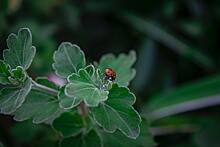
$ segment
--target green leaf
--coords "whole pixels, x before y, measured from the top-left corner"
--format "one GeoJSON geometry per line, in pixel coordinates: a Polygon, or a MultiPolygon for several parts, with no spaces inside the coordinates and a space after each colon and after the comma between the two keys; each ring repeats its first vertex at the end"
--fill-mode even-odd
{"type": "Polygon", "coordinates": [[[112,134],[113,133],[107,133],[103,131],[102,131],[101,135],[103,140],[104,147],[113,147],[117,146],[124,147],[154,147],[156,144],[153,139],[153,137],[149,130],[149,126],[147,122],[145,120],[141,123],[140,127],[141,129],[139,137],[135,140],[125,137],[120,131],[116,131],[116,132],[112,134]]]}
{"type": "Polygon", "coordinates": [[[75,73],[77,73],[78,70],[84,67],[85,67],[86,61],[85,62],[85,57],[84,53],[77,45],[69,43],[70,42],[63,42],[59,47],[57,51],[55,51],[53,58],[54,61],[53,68],[54,69],[56,74],[61,77],[63,78],[67,78],[70,74],[75,73]]]}
{"type": "Polygon", "coordinates": [[[34,141],[35,138],[38,137],[40,131],[46,131],[43,129],[46,129],[41,126],[42,125],[36,125],[34,124],[30,121],[25,121],[17,123],[11,128],[11,133],[13,137],[17,140],[21,142],[25,142],[26,143],[34,141]]]}
{"type": "Polygon", "coordinates": [[[81,115],[80,115],[76,112],[66,112],[68,113],[63,113],[59,118],[55,119],[53,123],[53,127],[62,134],[62,136],[66,137],[75,136],[77,135],[82,131],[83,125],[82,119],[81,115]]]}
{"type": "Polygon", "coordinates": [[[73,97],[68,97],[67,94],[66,96],[64,91],[65,87],[62,87],[59,92],[58,96],[59,102],[60,107],[64,109],[71,109],[76,106],[80,104],[81,100],[79,99],[77,99],[73,97]]]}
{"type": "Polygon", "coordinates": [[[23,28],[19,30],[18,35],[13,34],[10,34],[7,40],[7,44],[9,49],[7,49],[3,51],[3,55],[5,62],[9,64],[11,67],[13,69],[19,66],[23,67],[25,70],[28,69],[35,55],[36,50],[34,46],[32,46],[32,36],[30,30],[27,28],[23,28]]]}
{"type": "Polygon", "coordinates": [[[59,103],[57,97],[44,93],[39,92],[34,90],[32,90],[27,97],[26,100],[22,106],[15,112],[13,113],[15,121],[23,121],[29,119],[33,119],[33,123],[35,123],[37,124],[45,122],[46,123],[50,123],[60,115],[63,111],[63,110],[59,108],[59,103]]]}
{"type": "Polygon", "coordinates": [[[136,54],[134,51],[130,51],[128,55],[124,54],[121,54],[117,57],[116,57],[112,54],[107,54],[103,56],[102,57],[99,62],[99,67],[103,72],[105,68],[113,68],[116,73],[116,78],[115,82],[118,83],[119,86],[128,86],[130,81],[135,77],[136,71],[132,67],[136,60],[136,54]]]}
{"type": "Polygon", "coordinates": [[[14,68],[11,72],[11,76],[8,77],[10,78],[8,78],[11,83],[15,85],[21,83],[23,83],[25,80],[27,76],[25,71],[24,71],[23,67],[19,66],[17,66],[15,70],[14,68]]]}
{"type": "Polygon", "coordinates": [[[67,84],[65,90],[65,94],[70,97],[74,97],[78,101],[83,101],[85,102],[87,106],[92,106],[90,107],[98,106],[98,105],[101,101],[105,101],[108,97],[108,91],[103,90],[99,84],[98,86],[97,80],[98,74],[98,70],[95,74],[95,70],[94,69],[92,73],[87,73],[89,72],[85,69],[80,69],[78,74],[74,73],[68,77],[68,80],[69,84],[67,84]],[[91,76],[92,75],[94,76],[91,76]]]}
{"type": "Polygon", "coordinates": [[[1,89],[0,94],[0,112],[4,114],[10,114],[16,110],[22,105],[25,100],[26,96],[27,96],[31,89],[31,79],[29,78],[27,78],[23,85],[16,87],[8,87],[1,89]]]}
{"type": "Polygon", "coordinates": [[[14,78],[23,80],[26,75],[25,72],[21,66],[17,66],[15,70],[14,68],[11,72],[12,73],[12,77],[14,77],[14,78]]]}
{"type": "Polygon", "coordinates": [[[9,82],[8,78],[10,75],[10,71],[9,73],[10,69],[9,65],[4,62],[5,61],[0,60],[0,84],[6,85],[4,84],[10,84],[10,80],[9,82]]]}
{"type": "Polygon", "coordinates": [[[140,132],[140,128],[139,126],[141,122],[141,118],[137,112],[132,106],[134,104],[135,100],[135,96],[128,89],[124,87],[120,87],[119,88],[117,84],[114,84],[110,90],[109,92],[108,99],[107,101],[103,102],[97,107],[92,108],[90,109],[93,116],[96,122],[106,131],[112,133],[116,131],[116,129],[118,129],[124,134],[128,137],[133,139],[137,138],[140,132]]]}
{"type": "Polygon", "coordinates": [[[60,143],[60,147],[102,147],[102,143],[100,138],[96,131],[95,130],[91,130],[90,132],[84,135],[81,134],[81,135],[74,137],[67,138],[61,141],[63,142],[60,143]]]}

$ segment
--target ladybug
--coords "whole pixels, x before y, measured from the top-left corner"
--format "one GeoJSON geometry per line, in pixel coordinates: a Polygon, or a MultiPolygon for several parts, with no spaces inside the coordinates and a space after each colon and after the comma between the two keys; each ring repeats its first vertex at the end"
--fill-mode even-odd
{"type": "Polygon", "coordinates": [[[104,70],[105,74],[105,79],[110,81],[114,81],[116,78],[116,72],[111,68],[105,68],[105,72],[104,70]]]}

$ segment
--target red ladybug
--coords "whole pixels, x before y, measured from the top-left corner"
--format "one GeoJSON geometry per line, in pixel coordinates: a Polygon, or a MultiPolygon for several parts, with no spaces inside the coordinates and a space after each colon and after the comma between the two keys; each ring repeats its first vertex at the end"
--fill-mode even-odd
{"type": "Polygon", "coordinates": [[[111,68],[105,68],[105,77],[106,75],[105,79],[110,81],[114,81],[116,78],[116,72],[111,68]]]}

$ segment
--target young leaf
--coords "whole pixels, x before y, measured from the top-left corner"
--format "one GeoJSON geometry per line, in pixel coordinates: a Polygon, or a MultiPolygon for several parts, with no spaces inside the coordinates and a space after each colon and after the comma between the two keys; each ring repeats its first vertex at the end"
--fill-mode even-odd
{"type": "Polygon", "coordinates": [[[133,79],[136,73],[135,69],[132,68],[133,65],[136,60],[136,54],[134,51],[130,51],[128,55],[124,54],[121,54],[117,57],[116,58],[113,54],[109,54],[105,55],[100,59],[99,63],[99,67],[103,72],[105,68],[111,68],[115,70],[117,76],[115,82],[118,83],[119,86],[128,86],[130,81],[133,79]]]}
{"type": "Polygon", "coordinates": [[[124,136],[120,131],[116,131],[116,132],[112,134],[113,133],[107,133],[103,131],[102,130],[101,134],[103,141],[104,147],[113,147],[117,146],[124,147],[154,147],[156,144],[153,139],[153,137],[150,132],[149,130],[149,126],[147,122],[143,120],[140,126],[141,129],[139,137],[136,140],[130,139],[124,136]]]}
{"type": "Polygon", "coordinates": [[[9,73],[10,69],[9,65],[7,65],[4,61],[0,60],[0,84],[7,85],[5,84],[10,84],[10,80],[9,82],[8,78],[10,75],[10,71],[9,73]]]}
{"type": "Polygon", "coordinates": [[[77,45],[69,43],[70,42],[63,42],[59,47],[57,51],[55,51],[53,58],[54,59],[53,68],[58,76],[62,77],[63,78],[67,78],[70,74],[75,73],[77,73],[78,70],[84,67],[85,67],[86,62],[85,60],[85,56],[83,52],[77,45]]]}
{"type": "Polygon", "coordinates": [[[35,124],[46,122],[46,123],[50,123],[56,118],[63,112],[63,110],[59,108],[59,103],[57,99],[57,97],[44,93],[33,90],[32,90],[27,97],[26,100],[22,106],[16,111],[13,113],[15,121],[23,121],[29,119],[33,119],[33,123],[37,123],[35,124]]]}
{"type": "Polygon", "coordinates": [[[100,87],[96,82],[97,82],[95,77],[99,76],[95,74],[93,70],[93,74],[89,73],[86,69],[80,69],[78,74],[74,73],[68,77],[68,79],[69,85],[68,83],[65,89],[66,96],[73,97],[79,101],[83,101],[85,102],[87,106],[92,106],[90,107],[98,106],[98,105],[101,101],[105,101],[108,97],[108,91],[105,91],[102,89],[100,87]],[[90,75],[95,75],[93,76],[90,75]]]}
{"type": "Polygon", "coordinates": [[[124,134],[128,137],[133,139],[137,138],[140,132],[140,130],[139,126],[141,122],[141,119],[139,115],[132,106],[133,105],[135,101],[135,97],[127,88],[121,87],[120,87],[116,84],[114,84],[110,90],[109,92],[108,99],[107,101],[100,103],[98,107],[95,107],[90,109],[93,116],[96,122],[106,131],[112,133],[116,131],[116,129],[118,129],[124,134]]]}
{"type": "Polygon", "coordinates": [[[66,112],[68,113],[63,113],[59,118],[55,119],[53,123],[53,127],[58,131],[61,132],[64,137],[76,136],[77,135],[81,132],[83,127],[83,123],[82,120],[81,115],[80,115],[76,112],[66,112]]]}
{"type": "Polygon", "coordinates": [[[90,132],[84,135],[82,134],[78,136],[74,137],[67,138],[61,141],[63,142],[60,143],[60,147],[74,147],[72,146],[77,147],[102,147],[102,143],[100,138],[96,131],[95,130],[91,130],[90,132]]]}
{"type": "Polygon", "coordinates": [[[58,96],[59,102],[60,107],[64,109],[71,109],[79,104],[81,101],[80,99],[77,99],[73,97],[69,97],[66,95],[65,94],[64,89],[66,88],[62,87],[59,92],[58,96]]]}
{"type": "Polygon", "coordinates": [[[15,111],[22,105],[25,100],[26,96],[27,96],[31,89],[31,79],[29,78],[27,78],[25,82],[24,82],[22,86],[14,87],[9,87],[3,88],[0,92],[0,112],[4,114],[10,114],[15,111]]]}
{"type": "Polygon", "coordinates": [[[24,82],[27,76],[25,71],[24,71],[23,67],[19,66],[16,67],[16,68],[11,71],[11,76],[8,77],[10,78],[8,78],[11,83],[14,84],[14,85],[19,84],[24,82]]]}
{"type": "Polygon", "coordinates": [[[34,46],[32,46],[32,36],[30,30],[27,28],[23,28],[19,30],[18,35],[13,34],[10,34],[7,40],[7,44],[9,49],[7,49],[3,51],[3,55],[5,62],[9,64],[11,67],[13,69],[19,66],[23,67],[25,70],[28,69],[35,55],[36,50],[34,46]]]}
{"type": "MultiPolygon", "coordinates": [[[[71,109],[76,106],[80,104],[81,100],[82,99],[77,99],[73,97],[69,97],[66,95],[64,89],[65,91],[65,87],[62,87],[59,92],[58,97],[60,103],[59,103],[61,108],[66,109],[71,109]]],[[[85,67],[85,71],[86,70],[92,78],[93,77],[96,75],[94,75],[95,73],[95,69],[93,65],[87,65],[89,66],[85,67]]]]}

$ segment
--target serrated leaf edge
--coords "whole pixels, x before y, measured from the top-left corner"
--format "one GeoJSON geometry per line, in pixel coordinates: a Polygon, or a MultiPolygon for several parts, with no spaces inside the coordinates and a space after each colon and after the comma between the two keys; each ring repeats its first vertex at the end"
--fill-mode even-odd
{"type": "MultiPolygon", "coordinates": [[[[76,100],[74,97],[70,97],[68,98],[73,99],[73,101],[70,107],[64,107],[60,102],[61,99],[60,96],[61,91],[59,91],[58,96],[57,95],[59,102],[60,109],[61,108],[65,110],[71,109],[78,105],[81,101],[80,101],[74,105],[74,104],[76,100]]],[[[65,92],[64,90],[64,94],[68,97],[65,92]]]]}
{"type": "MultiPolygon", "coordinates": [[[[71,84],[70,78],[72,75],[76,75],[76,76],[80,77],[79,72],[83,70],[88,73],[85,69],[81,69],[77,72],[79,73],[73,73],[67,77],[68,85],[67,83],[66,88],[70,83],[71,84]]],[[[97,107],[98,105],[99,104],[95,105],[92,105],[88,104],[86,100],[85,99],[81,100],[84,101],[87,106],[92,107],[97,107]]],[[[72,97],[72,96],[68,94],[65,87],[64,94],[65,92],[65,96],[66,94],[68,97],[72,97]]],[[[108,96],[107,96],[100,101],[101,102],[106,101],[108,98],[108,96]]],[[[87,84],[90,85],[94,86],[95,85],[96,84],[92,81],[94,84],[94,85],[91,84],[87,84]]],[[[107,90],[106,92],[109,94],[109,93],[107,90]]]]}
{"type": "MultiPolygon", "coordinates": [[[[86,64],[85,54],[78,45],[74,44],[73,44],[70,42],[62,42],[59,46],[57,50],[55,51],[53,55],[53,59],[54,63],[53,62],[52,67],[55,72],[55,74],[62,78],[68,78],[61,75],[57,72],[57,70],[55,66],[56,62],[56,54],[61,50],[61,46],[67,44],[68,44],[72,47],[74,47],[78,48],[80,53],[82,53],[83,57],[83,62],[86,64]]],[[[77,70],[76,68],[76,72],[79,72],[77,70]]]]}
{"type": "MultiPolygon", "coordinates": [[[[19,35],[22,31],[26,30],[27,31],[28,31],[29,36],[30,34],[30,38],[32,41],[32,36],[31,32],[29,28],[20,28],[18,31],[18,35],[14,34],[16,33],[11,33],[6,40],[7,44],[7,46],[9,46],[8,43],[9,38],[12,36],[14,36],[17,40],[19,35]]],[[[36,47],[32,45],[31,48],[33,48],[33,52],[34,51],[29,64],[24,67],[22,67],[26,70],[30,67],[32,62],[33,62],[34,57],[36,53],[36,47]]],[[[5,61],[5,53],[11,50],[12,49],[6,49],[4,50],[3,51],[3,58],[5,61]]],[[[24,55],[24,52],[23,53],[24,55]]]]}
{"type": "Polygon", "coordinates": [[[132,137],[128,135],[122,130],[120,128],[116,128],[115,130],[110,131],[104,128],[97,120],[94,115],[90,110],[90,114],[91,113],[93,117],[92,117],[97,124],[106,132],[110,133],[114,133],[117,129],[121,131],[124,135],[128,137],[128,138],[135,139],[139,136],[140,132],[140,125],[142,121],[142,120],[139,114],[132,106],[135,102],[136,101],[136,97],[130,90],[130,89],[124,86],[119,86],[121,87],[117,86],[120,88],[126,88],[128,90],[129,94],[131,94],[134,98],[133,102],[130,107],[130,108],[134,109],[133,110],[137,115],[140,121],[139,122],[137,130],[138,128],[138,135],[134,137],[132,137]]]}

